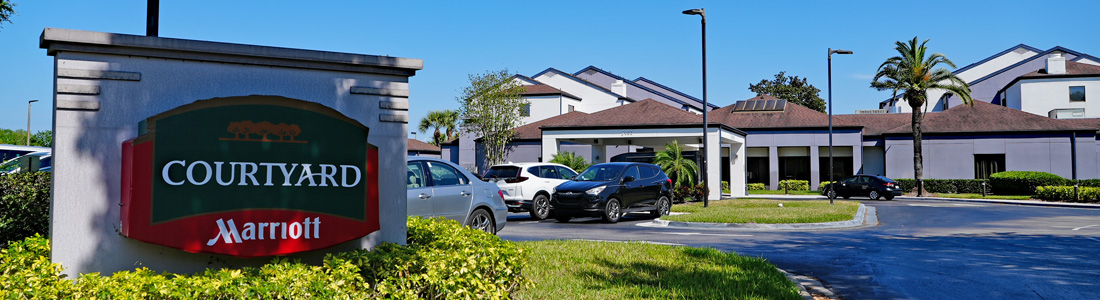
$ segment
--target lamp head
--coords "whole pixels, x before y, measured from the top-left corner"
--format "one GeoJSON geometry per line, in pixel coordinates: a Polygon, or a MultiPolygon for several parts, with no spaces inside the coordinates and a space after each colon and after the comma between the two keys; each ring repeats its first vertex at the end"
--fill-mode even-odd
{"type": "Polygon", "coordinates": [[[40,100],[29,100],[28,103],[32,103],[37,102],[40,100]]]}
{"type": "Polygon", "coordinates": [[[848,50],[842,50],[839,49],[835,50],[831,50],[830,52],[834,54],[852,54],[855,52],[848,50]]]}
{"type": "Polygon", "coordinates": [[[681,13],[688,15],[700,15],[704,17],[705,17],[705,9],[688,9],[690,10],[685,10],[681,13]]]}

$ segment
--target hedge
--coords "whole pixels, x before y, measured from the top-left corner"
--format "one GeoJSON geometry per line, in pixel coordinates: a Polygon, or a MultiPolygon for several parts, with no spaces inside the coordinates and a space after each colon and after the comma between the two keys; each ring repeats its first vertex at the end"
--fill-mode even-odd
{"type": "Polygon", "coordinates": [[[1080,200],[1074,200],[1074,186],[1040,186],[1036,188],[1035,193],[1036,198],[1044,200],[1057,201],[1064,201],[1095,202],[1100,201],[1100,188],[1096,187],[1079,187],[1078,193],[1080,200]]]}
{"type": "Polygon", "coordinates": [[[326,255],[321,266],[306,265],[294,260],[278,257],[260,268],[210,269],[195,275],[157,273],[146,268],[117,272],[110,276],[101,276],[97,273],[82,274],[75,280],[69,280],[60,274],[62,266],[49,262],[49,240],[38,235],[11,243],[6,250],[0,250],[0,299],[40,298],[45,299],[371,299],[379,298],[414,299],[507,299],[516,290],[529,283],[522,275],[526,253],[513,243],[502,240],[497,236],[464,227],[451,220],[410,218],[408,224],[408,246],[386,243],[378,245],[373,251],[359,250],[326,255]]]}
{"type": "Polygon", "coordinates": [[[809,190],[809,181],[805,180],[783,180],[779,182],[779,190],[804,191],[809,190]]]}
{"type": "Polygon", "coordinates": [[[1067,180],[1057,175],[1045,172],[1031,171],[1007,171],[995,173],[991,175],[989,181],[994,193],[1002,195],[1033,195],[1037,186],[1060,186],[1067,185],[1067,180]]]}
{"type": "Polygon", "coordinates": [[[748,191],[764,190],[766,189],[766,185],[762,183],[749,183],[747,186],[748,191]]]}
{"type": "Polygon", "coordinates": [[[731,193],[730,186],[728,181],[721,181],[722,194],[723,193],[731,193]]]}
{"type": "Polygon", "coordinates": [[[6,247],[9,242],[22,240],[36,234],[47,235],[49,231],[49,214],[51,178],[51,172],[25,172],[0,176],[0,248],[6,247]]]}
{"type": "Polygon", "coordinates": [[[821,181],[819,185],[819,191],[824,191],[828,185],[836,181],[821,181]]]}
{"type": "MultiPolygon", "coordinates": [[[[983,179],[924,179],[925,190],[931,193],[971,193],[980,194],[982,187],[981,183],[987,181],[983,179]]],[[[914,191],[916,184],[914,179],[895,179],[903,191],[914,191]]],[[[988,182],[985,188],[987,193],[991,192],[990,186],[988,182]]]]}

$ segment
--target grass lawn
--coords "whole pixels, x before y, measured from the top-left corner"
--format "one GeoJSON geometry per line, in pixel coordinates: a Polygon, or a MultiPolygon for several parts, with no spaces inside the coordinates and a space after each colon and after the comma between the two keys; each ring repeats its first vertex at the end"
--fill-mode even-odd
{"type": "Polygon", "coordinates": [[[978,199],[996,199],[1019,200],[1028,200],[1032,198],[1032,196],[1001,195],[989,195],[983,198],[981,194],[972,194],[974,193],[966,194],[954,194],[945,193],[941,194],[937,194],[937,197],[950,198],[978,199]]]}
{"type": "Polygon", "coordinates": [[[708,248],[680,247],[639,243],[623,243],[580,241],[541,241],[518,243],[531,255],[524,273],[534,284],[512,295],[517,299],[801,299],[796,286],[771,264],[760,258],[745,257],[708,248]]]}
{"type": "MultiPolygon", "coordinates": [[[[783,195],[785,194],[783,190],[750,190],[747,194],[754,195],[752,194],[763,195],[783,195]]],[[[821,195],[821,191],[789,191],[789,195],[821,195]]]]}
{"type": "Polygon", "coordinates": [[[828,200],[797,200],[791,201],[755,199],[737,199],[733,200],[710,201],[710,207],[704,209],[701,203],[680,204],[672,207],[672,212],[686,212],[691,214],[664,216],[663,220],[686,222],[729,223],[761,223],[772,224],[795,223],[812,223],[842,221],[853,219],[860,203],[856,201],[847,201],[837,200],[834,205],[830,205],[828,200]],[[780,203],[784,203],[784,207],[778,207],[780,203]]]}

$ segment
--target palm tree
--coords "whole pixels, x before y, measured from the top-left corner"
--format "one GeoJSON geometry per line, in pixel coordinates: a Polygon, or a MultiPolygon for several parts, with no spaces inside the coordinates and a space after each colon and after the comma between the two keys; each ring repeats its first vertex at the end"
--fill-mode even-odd
{"type": "Polygon", "coordinates": [[[591,164],[582,157],[571,152],[564,152],[557,154],[553,155],[552,160],[549,162],[565,165],[578,172],[582,172],[591,164]]]}
{"type": "Polygon", "coordinates": [[[895,96],[899,90],[912,109],[912,129],[913,133],[914,173],[918,197],[923,195],[923,168],[921,123],[924,115],[922,108],[927,101],[927,91],[935,89],[945,90],[961,99],[964,104],[973,105],[968,84],[946,69],[938,66],[942,64],[955,69],[956,65],[940,53],[934,53],[928,54],[926,44],[929,40],[918,43],[919,38],[915,37],[906,43],[897,40],[895,49],[899,55],[887,59],[879,68],[870,86],[881,91],[888,90],[894,90],[895,96]]]}
{"type": "Polygon", "coordinates": [[[429,143],[438,147],[444,141],[454,138],[455,132],[457,128],[458,118],[458,112],[453,110],[444,110],[442,111],[430,111],[426,116],[421,119],[418,129],[421,132],[427,132],[430,128],[434,128],[433,138],[429,143]],[[441,130],[445,131],[446,135],[445,137],[444,134],[441,130]]]}
{"type": "Polygon", "coordinates": [[[683,148],[675,140],[670,143],[666,144],[666,150],[656,153],[653,163],[661,167],[668,176],[673,179],[676,189],[684,184],[693,185],[695,174],[698,168],[694,161],[684,158],[682,154],[683,148]]]}

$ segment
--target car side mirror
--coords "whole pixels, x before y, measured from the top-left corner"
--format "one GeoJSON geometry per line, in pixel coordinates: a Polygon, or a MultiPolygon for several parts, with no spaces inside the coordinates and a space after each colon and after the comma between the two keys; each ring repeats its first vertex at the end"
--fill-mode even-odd
{"type": "Polygon", "coordinates": [[[625,183],[634,181],[636,179],[632,176],[627,176],[622,179],[622,183],[625,183]]]}

